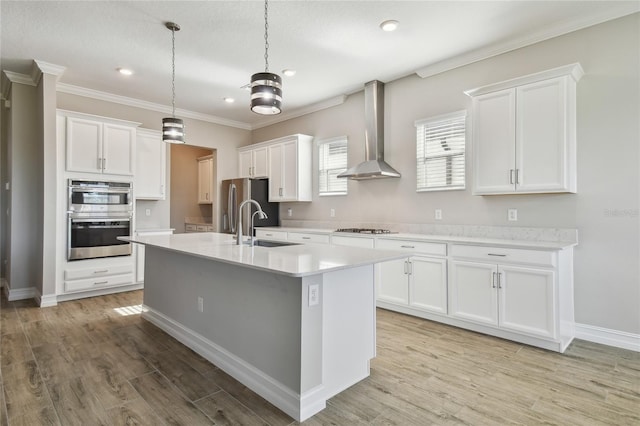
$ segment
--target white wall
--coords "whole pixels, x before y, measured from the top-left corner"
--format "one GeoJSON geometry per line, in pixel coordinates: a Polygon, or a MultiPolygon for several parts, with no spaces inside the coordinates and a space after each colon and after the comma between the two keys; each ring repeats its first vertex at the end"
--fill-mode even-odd
{"type": "MultiPolygon", "coordinates": [[[[434,223],[434,208],[443,209],[443,224],[467,224],[513,226],[578,228],[580,243],[575,252],[575,288],[576,322],[633,333],[640,333],[640,220],[638,216],[640,193],[639,157],[640,76],[640,14],[635,14],[423,79],[415,74],[386,84],[385,140],[385,157],[392,166],[402,173],[402,178],[367,181],[349,181],[348,196],[314,198],[312,203],[282,203],[281,216],[289,208],[293,209],[292,219],[403,223],[434,223]],[[470,99],[463,94],[464,90],[580,61],[586,73],[577,86],[578,194],[471,196],[470,148],[467,155],[467,191],[415,193],[415,120],[463,109],[470,110],[470,99]],[[518,222],[507,222],[507,208],[518,208],[518,222]],[[332,207],[337,211],[333,220],[328,214],[332,207]]],[[[349,136],[349,165],[364,160],[364,119],[363,96],[361,92],[351,96],[342,105],[257,130],[251,134],[254,143],[296,133],[310,134],[319,139],[342,135],[349,136]]],[[[317,195],[317,172],[314,171],[314,191],[317,195]]]]}

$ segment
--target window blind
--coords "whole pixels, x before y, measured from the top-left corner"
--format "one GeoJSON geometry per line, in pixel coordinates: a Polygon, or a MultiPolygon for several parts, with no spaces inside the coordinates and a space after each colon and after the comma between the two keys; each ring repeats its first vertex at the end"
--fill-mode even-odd
{"type": "Polygon", "coordinates": [[[453,190],[465,188],[465,159],[466,111],[459,111],[453,113],[441,115],[415,122],[417,133],[416,145],[417,149],[417,191],[453,190]]]}
{"type": "Polygon", "coordinates": [[[347,179],[339,179],[336,177],[347,169],[347,137],[344,136],[335,138],[318,141],[319,163],[319,196],[334,195],[343,195],[347,194],[347,179]]]}

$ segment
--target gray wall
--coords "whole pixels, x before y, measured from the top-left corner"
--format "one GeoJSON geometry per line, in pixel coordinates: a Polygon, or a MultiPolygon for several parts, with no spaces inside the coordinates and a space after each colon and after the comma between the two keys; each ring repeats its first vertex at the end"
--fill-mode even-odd
{"type": "MultiPolygon", "coordinates": [[[[371,181],[349,181],[348,196],[317,197],[317,171],[314,170],[314,200],[310,203],[281,203],[282,218],[289,207],[293,209],[293,219],[305,220],[407,223],[434,223],[434,208],[443,209],[443,220],[436,223],[451,224],[578,228],[580,243],[575,252],[575,288],[576,322],[632,333],[640,333],[640,221],[638,215],[640,192],[639,158],[640,76],[640,13],[569,34],[423,79],[415,74],[386,84],[385,155],[388,162],[402,173],[402,178],[371,181]],[[470,148],[467,155],[467,191],[416,193],[415,144],[415,120],[463,109],[470,111],[471,100],[463,94],[464,90],[580,61],[586,73],[577,88],[578,194],[471,196],[470,148]],[[507,208],[517,208],[519,221],[507,222],[507,208]],[[336,218],[329,218],[330,208],[336,209],[336,218]]],[[[361,92],[350,96],[343,105],[256,130],[251,134],[254,143],[294,133],[305,133],[320,139],[343,135],[349,137],[349,165],[364,160],[364,131],[363,96],[361,92]]]]}

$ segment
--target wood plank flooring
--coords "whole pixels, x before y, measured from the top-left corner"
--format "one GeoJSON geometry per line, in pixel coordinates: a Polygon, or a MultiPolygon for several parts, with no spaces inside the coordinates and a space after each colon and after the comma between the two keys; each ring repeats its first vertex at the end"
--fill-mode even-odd
{"type": "MultiPolygon", "coordinates": [[[[137,291],[61,303],[55,307],[40,309],[31,301],[8,302],[3,295],[0,307],[0,425],[292,425],[298,423],[229,376],[140,317],[141,291],[137,291]]],[[[327,408],[302,424],[316,425],[640,425],[640,354],[577,340],[563,355],[379,309],[377,357],[372,361],[370,377],[329,400],[327,408]]]]}

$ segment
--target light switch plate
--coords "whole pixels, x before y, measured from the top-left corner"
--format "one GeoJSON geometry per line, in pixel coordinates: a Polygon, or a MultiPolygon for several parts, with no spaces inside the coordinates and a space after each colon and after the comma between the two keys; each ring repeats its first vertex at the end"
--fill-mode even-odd
{"type": "Polygon", "coordinates": [[[442,210],[440,209],[435,209],[435,220],[442,220],[442,210]]]}
{"type": "Polygon", "coordinates": [[[308,305],[310,306],[314,306],[319,304],[319,285],[317,284],[311,284],[309,287],[309,296],[308,305]]]}
{"type": "Polygon", "coordinates": [[[517,221],[518,219],[518,213],[517,209],[513,208],[509,208],[511,209],[508,209],[508,220],[511,221],[517,221]]]}

